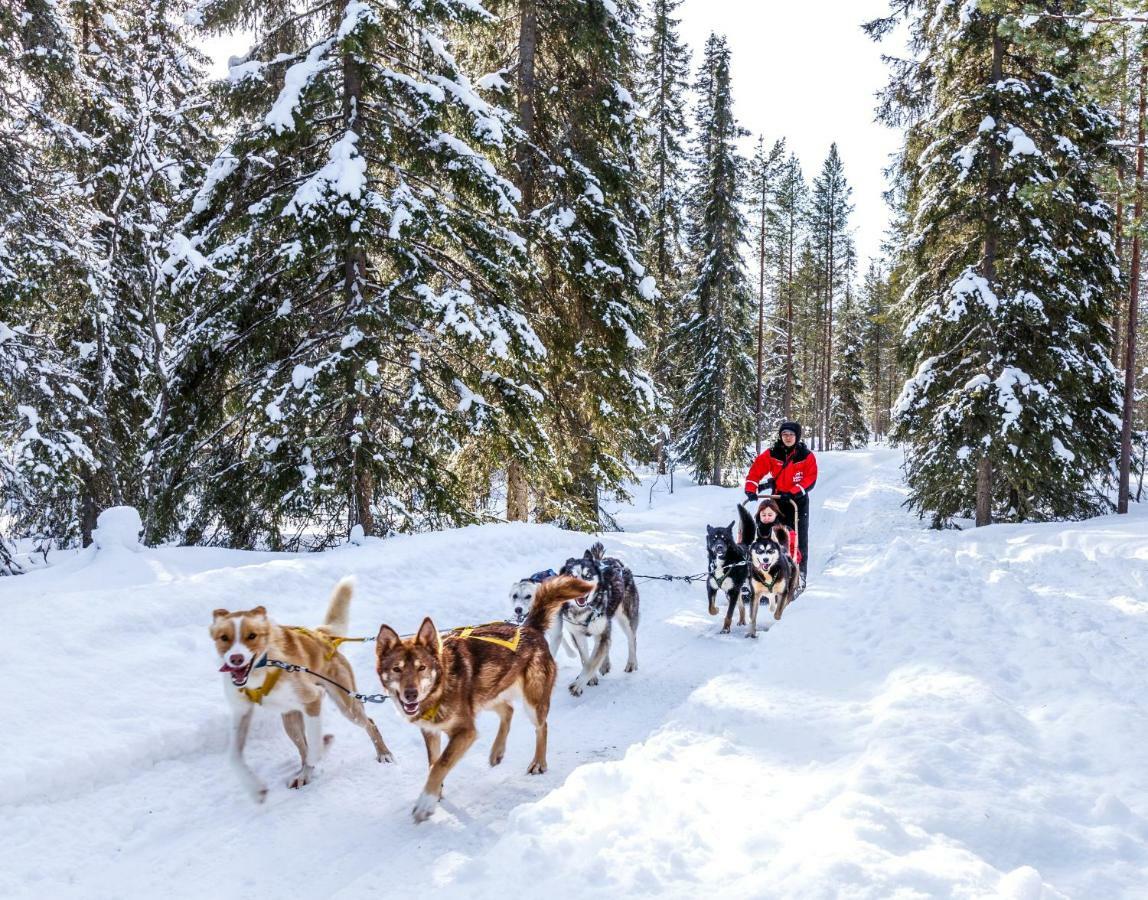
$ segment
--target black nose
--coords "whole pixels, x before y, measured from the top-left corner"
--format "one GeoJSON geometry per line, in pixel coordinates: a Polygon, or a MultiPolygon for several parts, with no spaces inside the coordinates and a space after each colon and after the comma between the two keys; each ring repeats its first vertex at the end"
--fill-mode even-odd
{"type": "Polygon", "coordinates": [[[409,703],[415,702],[418,698],[418,691],[415,689],[405,689],[403,693],[404,700],[409,703]]]}
{"type": "Polygon", "coordinates": [[[523,611],[523,607],[519,606],[514,608],[516,609],[514,610],[516,614],[521,615],[523,611]]]}
{"type": "Polygon", "coordinates": [[[232,654],[230,657],[230,662],[234,665],[240,665],[243,661],[243,656],[238,654],[232,654]]]}

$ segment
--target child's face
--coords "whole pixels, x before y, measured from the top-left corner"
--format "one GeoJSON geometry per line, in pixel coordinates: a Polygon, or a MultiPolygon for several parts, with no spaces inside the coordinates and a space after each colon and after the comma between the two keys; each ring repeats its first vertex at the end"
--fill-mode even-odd
{"type": "Polygon", "coordinates": [[[771,508],[767,507],[763,507],[759,512],[759,519],[762,523],[771,524],[776,520],[776,512],[771,508]]]}

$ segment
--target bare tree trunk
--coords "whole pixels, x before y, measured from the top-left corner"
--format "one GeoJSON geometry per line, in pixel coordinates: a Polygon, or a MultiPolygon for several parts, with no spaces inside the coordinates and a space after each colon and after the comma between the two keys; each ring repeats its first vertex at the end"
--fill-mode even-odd
{"type": "MultiPolygon", "coordinates": [[[[522,0],[518,47],[519,59],[518,84],[518,108],[520,124],[524,134],[516,149],[517,185],[521,193],[521,214],[525,217],[533,211],[535,202],[534,141],[536,136],[535,123],[535,95],[537,87],[535,76],[535,61],[538,33],[537,8],[535,0],[522,0]]],[[[507,469],[507,518],[511,521],[527,521],[529,505],[529,488],[521,461],[511,459],[507,469]]]]}
{"type": "Polygon", "coordinates": [[[1137,336],[1140,281],[1140,257],[1145,165],[1145,119],[1148,103],[1148,43],[1141,34],[1141,63],[1139,71],[1139,91],[1134,212],[1130,278],[1124,359],[1125,379],[1119,467],[1118,513],[1128,513],[1137,356],[1137,336]]]}
{"type": "Polygon", "coordinates": [[[795,224],[791,219],[788,230],[788,270],[786,282],[787,306],[787,314],[786,337],[787,341],[785,383],[782,414],[784,419],[790,419],[793,396],[793,331],[794,327],[793,310],[793,276],[794,260],[795,224]]]}
{"type": "MultiPolygon", "coordinates": [[[[361,418],[361,411],[352,400],[356,391],[356,373],[348,373],[348,389],[347,431],[349,444],[350,478],[349,530],[358,524],[367,536],[376,532],[372,508],[374,488],[373,476],[369,463],[370,456],[363,448],[361,440],[351,440],[351,436],[357,433],[356,419],[361,418]]],[[[344,275],[343,298],[345,310],[350,310],[359,304],[363,287],[367,281],[367,267],[365,251],[355,237],[355,233],[348,229],[344,254],[344,275]]],[[[343,122],[348,131],[362,132],[358,117],[363,109],[362,94],[362,75],[359,62],[350,51],[343,54],[343,122]]]]}
{"type": "MultiPolygon", "coordinates": [[[[1127,76],[1123,74],[1118,109],[1119,124],[1118,141],[1121,146],[1117,161],[1117,184],[1115,214],[1115,252],[1119,271],[1124,272],[1124,192],[1125,160],[1123,148],[1127,130],[1126,99],[1127,76]]],[[[1121,335],[1121,312],[1119,304],[1116,304],[1113,315],[1113,339],[1111,351],[1111,360],[1115,366],[1120,367],[1121,335]]],[[[1126,73],[1128,55],[1127,50],[1127,27],[1121,31],[1121,72],[1126,73]]]]}
{"type": "Polygon", "coordinates": [[[762,448],[762,424],[764,323],[765,319],[764,312],[765,248],[766,202],[764,191],[761,197],[759,241],[759,291],[757,349],[757,368],[755,414],[755,427],[756,453],[760,455],[762,448]]]}
{"type": "Polygon", "coordinates": [[[513,459],[508,463],[507,472],[507,520],[527,522],[529,514],[529,495],[527,483],[520,460],[513,459]]]}
{"type": "Polygon", "coordinates": [[[992,516],[991,504],[992,496],[992,465],[990,457],[986,453],[978,459],[976,474],[976,526],[979,527],[991,524],[992,516]]]}
{"type": "MultiPolygon", "coordinates": [[[[991,287],[995,287],[996,227],[992,219],[995,195],[997,190],[997,178],[1000,162],[998,145],[994,142],[989,151],[989,220],[986,224],[983,276],[991,287]]],[[[992,462],[987,448],[978,461],[976,484],[976,526],[981,527],[992,523],[992,462]]],[[[996,85],[1001,80],[1003,69],[1003,42],[999,34],[999,20],[994,23],[991,83],[996,85]]]]}

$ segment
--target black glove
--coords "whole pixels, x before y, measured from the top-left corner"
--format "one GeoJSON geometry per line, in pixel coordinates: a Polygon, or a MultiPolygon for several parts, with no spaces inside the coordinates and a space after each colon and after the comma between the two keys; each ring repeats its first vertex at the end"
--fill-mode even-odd
{"type": "Polygon", "coordinates": [[[755,501],[759,498],[757,492],[747,490],[745,492],[747,501],[755,501]]]}

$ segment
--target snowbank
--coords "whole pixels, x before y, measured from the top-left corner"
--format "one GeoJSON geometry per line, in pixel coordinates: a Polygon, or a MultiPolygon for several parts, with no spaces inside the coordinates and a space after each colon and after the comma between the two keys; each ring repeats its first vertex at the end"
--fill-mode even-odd
{"type": "MultiPolygon", "coordinates": [[[[357,544],[310,556],[167,548],[117,554],[147,564],[128,583],[112,581],[103,553],[0,583],[8,631],[19,636],[0,656],[0,677],[16,688],[1,739],[0,896],[199,896],[225,872],[228,886],[243,894],[366,897],[390,886],[442,896],[503,897],[516,894],[819,897],[1135,897],[1148,882],[1148,705],[1142,685],[1148,665],[1148,525],[1143,514],[1064,525],[994,527],[966,532],[929,532],[903,510],[898,453],[823,454],[815,505],[811,587],[773,630],[756,642],[717,634],[700,586],[643,581],[638,673],[614,672],[579,699],[564,691],[577,667],[563,655],[551,718],[550,773],[527,778],[533,731],[517,716],[502,767],[486,765],[495,718],[480,717],[480,741],[447,781],[445,800],[429,823],[415,827],[408,814],[426,771],[422,739],[387,706],[371,710],[399,762],[380,768],[360,730],[328,715],[336,739],[317,782],[296,793],[285,788],[294,753],[274,721],[259,722],[247,757],[273,787],[266,804],[256,808],[238,788],[223,758],[227,718],[206,628],[213,608],[266,604],[280,622],[315,624],[338,577],[357,575],[350,630],[367,635],[383,621],[411,631],[428,611],[443,626],[502,618],[511,581],[580,553],[590,538],[541,526],[503,525],[357,544]]],[[[739,491],[687,487],[618,513],[626,532],[603,537],[640,574],[700,572],[705,522],[727,522],[739,491]]],[[[347,649],[362,686],[374,684],[369,646],[347,649]]]]}

